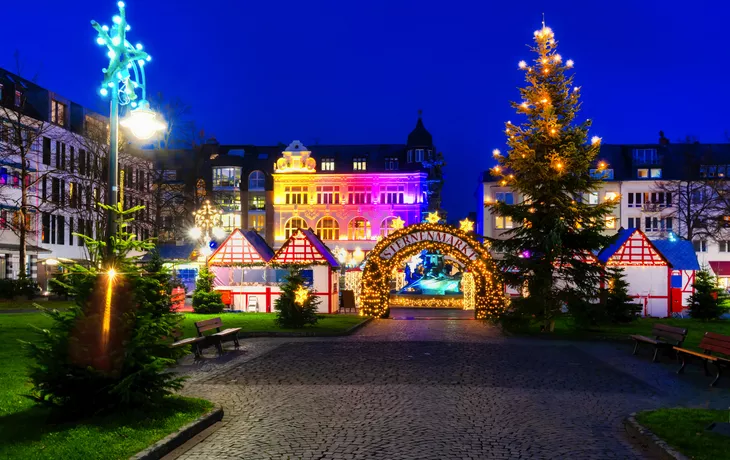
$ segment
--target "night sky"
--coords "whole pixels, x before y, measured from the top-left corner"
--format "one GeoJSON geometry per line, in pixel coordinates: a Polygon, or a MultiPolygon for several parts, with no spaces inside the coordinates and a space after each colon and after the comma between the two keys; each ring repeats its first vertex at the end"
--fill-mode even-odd
{"type": "MultiPolygon", "coordinates": [[[[561,55],[576,62],[576,84],[582,86],[583,116],[594,120],[593,133],[608,143],[655,143],[662,129],[673,143],[691,134],[703,142],[726,142],[730,74],[729,43],[730,5],[723,1],[515,1],[429,1],[373,0],[363,1],[127,0],[130,40],[142,42],[154,61],[146,68],[150,91],[181,98],[192,107],[195,120],[222,143],[274,144],[298,139],[306,143],[404,143],[422,108],[424,121],[447,160],[445,206],[455,218],[475,209],[478,172],[492,165],[491,149],[504,148],[503,121],[520,119],[509,106],[523,82],[517,61],[533,59],[526,46],[540,25],[542,12],[555,32],[561,55]]],[[[117,6],[114,0],[3,2],[0,66],[15,72],[14,50],[20,51],[24,78],[36,77],[39,84],[93,109],[105,110],[97,92],[107,60],[104,52],[97,46],[89,19],[109,24],[117,6]]]]}

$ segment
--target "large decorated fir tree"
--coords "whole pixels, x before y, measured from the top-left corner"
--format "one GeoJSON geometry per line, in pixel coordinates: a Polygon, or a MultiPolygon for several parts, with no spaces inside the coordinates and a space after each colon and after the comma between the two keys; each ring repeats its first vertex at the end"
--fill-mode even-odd
{"type": "Polygon", "coordinates": [[[527,85],[520,89],[522,100],[511,104],[524,120],[521,124],[505,123],[509,153],[503,156],[495,150],[498,164],[492,171],[500,186],[510,188],[518,198],[513,203],[494,201],[486,204],[493,213],[513,222],[515,226],[503,234],[501,239],[492,239],[491,244],[502,256],[499,262],[508,284],[524,288],[525,296],[513,302],[513,312],[521,317],[549,321],[565,306],[587,305],[597,299],[602,268],[595,262],[592,253],[609,242],[603,233],[609,214],[616,203],[612,201],[590,204],[587,196],[598,189],[601,179],[600,174],[591,174],[591,169],[603,170],[606,165],[597,159],[601,140],[595,136],[588,142],[589,120],[578,122],[575,117],[579,109],[580,88],[573,86],[572,61],[563,59],[557,52],[557,43],[551,29],[544,26],[534,34],[533,63],[519,62],[519,68],[524,71],[527,85]]]}

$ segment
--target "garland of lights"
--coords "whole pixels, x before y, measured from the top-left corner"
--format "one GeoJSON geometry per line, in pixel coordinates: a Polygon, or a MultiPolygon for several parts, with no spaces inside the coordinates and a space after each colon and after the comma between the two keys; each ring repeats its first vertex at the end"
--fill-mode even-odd
{"type": "Polygon", "coordinates": [[[464,271],[472,274],[474,285],[473,291],[475,319],[484,319],[497,317],[504,311],[505,298],[499,273],[487,249],[470,233],[449,225],[430,223],[413,224],[393,232],[378,242],[369,255],[362,275],[361,308],[364,315],[380,318],[387,317],[389,313],[390,291],[389,287],[393,269],[400,266],[407,259],[424,250],[438,250],[445,255],[449,255],[463,265],[464,271]],[[385,259],[380,256],[391,244],[407,235],[428,231],[445,233],[460,239],[476,254],[476,258],[472,260],[452,245],[436,241],[417,241],[403,246],[389,259],[385,259]]]}
{"type": "MultiPolygon", "coordinates": [[[[463,308],[463,299],[459,297],[457,298],[440,299],[436,298],[418,298],[418,305],[422,307],[433,308],[463,308]]],[[[405,295],[403,296],[395,296],[390,299],[390,306],[409,307],[413,305],[413,299],[405,295]]]]}
{"type": "Polygon", "coordinates": [[[360,310],[361,289],[362,285],[362,270],[348,270],[345,274],[345,289],[353,292],[356,309],[360,310]]]}
{"type": "Polygon", "coordinates": [[[471,272],[464,272],[462,276],[463,305],[463,310],[474,310],[475,306],[475,286],[474,277],[471,272]]]}

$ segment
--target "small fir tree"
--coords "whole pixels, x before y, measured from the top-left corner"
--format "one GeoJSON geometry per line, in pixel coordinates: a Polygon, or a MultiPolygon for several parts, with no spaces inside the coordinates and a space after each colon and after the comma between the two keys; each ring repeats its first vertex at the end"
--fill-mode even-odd
{"type": "Polygon", "coordinates": [[[215,274],[209,270],[206,265],[199,271],[196,283],[196,287],[193,293],[192,300],[193,309],[197,313],[219,313],[223,311],[225,307],[222,301],[222,294],[218,291],[213,289],[215,274]]]}
{"type": "Polygon", "coordinates": [[[285,282],[281,287],[281,294],[275,303],[275,309],[277,313],[276,323],[279,327],[286,328],[300,328],[310,324],[316,324],[318,320],[317,309],[320,299],[304,288],[304,280],[299,270],[293,267],[285,278],[285,282]]]}
{"type": "Polygon", "coordinates": [[[515,201],[492,201],[486,205],[494,214],[512,222],[514,227],[504,232],[499,239],[491,239],[492,246],[503,255],[499,263],[508,285],[525,286],[527,295],[512,302],[512,317],[543,320],[547,329],[550,321],[564,308],[589,308],[598,297],[602,268],[592,260],[591,253],[605,246],[610,240],[603,234],[607,217],[616,204],[613,200],[591,205],[584,198],[598,189],[601,180],[591,169],[603,170],[607,165],[597,161],[600,145],[600,137],[587,141],[590,121],[575,122],[579,106],[579,88],[573,86],[573,76],[567,74],[573,67],[572,61],[563,59],[556,51],[557,43],[550,28],[544,26],[535,33],[535,44],[532,49],[536,56],[533,63],[520,62],[519,66],[525,73],[527,85],[520,89],[522,100],[511,104],[525,121],[519,124],[506,123],[506,132],[509,149],[508,156],[494,151],[499,164],[491,172],[501,186],[511,188],[515,195],[515,201]]]}
{"type": "Polygon", "coordinates": [[[718,287],[716,281],[712,275],[708,270],[703,268],[702,270],[696,272],[696,277],[693,286],[694,292],[689,299],[689,306],[691,317],[704,320],[718,319],[726,309],[724,306],[727,296],[722,289],[718,287]]]}
{"type": "Polygon", "coordinates": [[[608,285],[605,291],[604,301],[606,317],[606,320],[611,323],[627,323],[635,320],[641,311],[641,305],[635,301],[635,299],[629,295],[628,290],[629,283],[625,280],[625,272],[623,268],[619,267],[612,267],[607,270],[607,281],[608,285]]]}
{"type": "Polygon", "coordinates": [[[169,347],[170,340],[182,317],[171,311],[170,297],[164,286],[167,275],[161,266],[148,266],[146,271],[139,269],[135,258],[127,256],[130,251],[146,251],[152,249],[153,243],[139,240],[125,228],[133,220],[126,217],[142,210],[141,206],[124,211],[119,207],[105,207],[119,215],[119,232],[108,243],[79,234],[98,261],[106,252],[107,244],[111,244],[111,252],[100,266],[93,264],[88,267],[76,264],[68,267],[67,275],[61,282],[75,299],[76,305],[65,311],[44,311],[54,322],[49,329],[39,330],[41,338],[24,344],[35,363],[31,369],[32,399],[62,409],[63,416],[80,416],[159,403],[166,396],[182,387],[182,378],[166,370],[187,351],[169,347]]]}

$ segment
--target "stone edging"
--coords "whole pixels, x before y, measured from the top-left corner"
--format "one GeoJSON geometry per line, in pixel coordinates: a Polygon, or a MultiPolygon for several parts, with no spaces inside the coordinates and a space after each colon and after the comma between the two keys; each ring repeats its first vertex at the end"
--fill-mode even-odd
{"type": "Polygon", "coordinates": [[[221,407],[217,407],[190,423],[144,450],[131,457],[130,460],[156,460],[163,457],[215,423],[220,421],[225,413],[221,407]]]}
{"type": "Polygon", "coordinates": [[[346,336],[351,334],[372,320],[374,318],[370,317],[358,323],[346,330],[333,332],[319,331],[298,331],[294,332],[264,331],[240,331],[238,335],[239,339],[258,337],[325,337],[346,336]]]}
{"type": "Polygon", "coordinates": [[[629,417],[624,420],[624,425],[626,430],[629,435],[637,439],[642,445],[647,447],[653,454],[664,460],[689,460],[689,458],[674,449],[663,440],[647,428],[640,424],[635,418],[638,413],[632,413],[629,417]]]}

